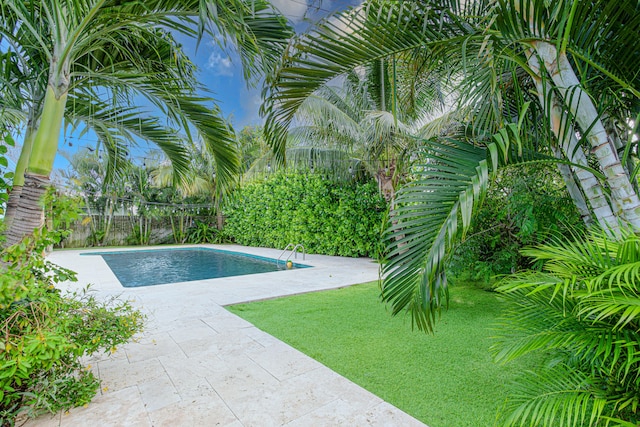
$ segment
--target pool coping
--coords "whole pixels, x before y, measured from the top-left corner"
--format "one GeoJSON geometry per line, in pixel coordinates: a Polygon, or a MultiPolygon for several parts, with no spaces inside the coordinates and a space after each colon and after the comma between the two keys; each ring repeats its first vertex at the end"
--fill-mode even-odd
{"type": "MultiPolygon", "coordinates": [[[[282,296],[338,288],[371,281],[378,279],[378,264],[370,258],[350,258],[311,254],[305,254],[304,263],[315,268],[298,269],[255,274],[248,276],[239,276],[155,285],[147,288],[154,288],[153,293],[161,293],[170,292],[170,288],[179,286],[182,291],[201,292],[211,291],[215,303],[223,306],[231,304],[267,299],[282,296]]],[[[77,284],[67,283],[62,286],[71,289],[79,289],[89,284],[97,291],[111,295],[119,295],[125,290],[133,295],[142,292],[145,287],[135,288],[124,288],[101,257],[96,257],[91,263],[89,258],[80,256],[84,253],[108,252],[140,250],[140,247],[122,248],[67,249],[51,252],[49,259],[77,272],[78,278],[77,284]]],[[[178,248],[201,247],[233,251],[270,258],[277,258],[282,251],[277,249],[252,247],[248,247],[232,244],[216,245],[212,243],[202,245],[174,245],[150,246],[144,248],[178,248]]]]}

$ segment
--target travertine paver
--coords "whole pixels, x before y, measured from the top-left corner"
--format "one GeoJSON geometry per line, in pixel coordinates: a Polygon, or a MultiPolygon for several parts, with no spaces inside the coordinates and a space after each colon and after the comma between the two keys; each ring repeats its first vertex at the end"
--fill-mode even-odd
{"type": "MultiPolygon", "coordinates": [[[[79,283],[66,285],[72,288],[94,283],[96,293],[106,296],[117,295],[130,299],[148,315],[147,329],[137,340],[124,346],[111,355],[98,355],[87,362],[102,381],[102,389],[91,404],[54,417],[43,417],[29,422],[26,426],[141,426],[217,426],[234,427],[260,426],[425,426],[420,422],[317,362],[224,309],[222,305],[345,286],[377,279],[377,266],[369,260],[318,256],[308,256],[305,262],[313,268],[141,288],[122,288],[100,256],[79,256],[80,251],[60,251],[52,253],[50,260],[79,272],[79,283]]],[[[266,249],[233,247],[229,249],[277,258],[280,251],[266,249]]]]}

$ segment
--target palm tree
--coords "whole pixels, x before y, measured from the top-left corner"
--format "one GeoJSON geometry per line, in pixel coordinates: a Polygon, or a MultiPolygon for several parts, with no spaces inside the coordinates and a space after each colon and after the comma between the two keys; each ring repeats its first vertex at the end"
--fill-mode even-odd
{"type": "MultiPolygon", "coordinates": [[[[341,86],[323,85],[302,103],[296,114],[296,122],[300,124],[290,130],[287,143],[291,146],[328,148],[327,153],[344,152],[357,159],[376,179],[380,191],[389,202],[395,199],[395,190],[404,175],[403,165],[408,163],[408,155],[414,147],[410,123],[415,121],[423,111],[406,111],[397,107],[399,86],[396,76],[396,61],[378,61],[358,72],[353,71],[347,74],[341,86]]],[[[353,162],[339,158],[341,169],[353,168],[353,162]]]]}
{"type": "Polygon", "coordinates": [[[35,78],[47,75],[41,109],[32,114],[38,123],[33,135],[33,147],[25,149],[24,187],[17,211],[21,221],[13,221],[7,233],[8,244],[14,243],[42,224],[38,202],[48,182],[57,148],[64,113],[73,100],[89,100],[88,107],[90,126],[98,135],[113,160],[110,171],[115,174],[118,162],[127,154],[126,143],[136,138],[146,138],[160,145],[172,160],[178,176],[189,166],[182,148],[170,141],[177,133],[169,133],[152,119],[143,122],[142,115],[126,105],[136,96],[145,97],[167,115],[173,126],[180,129],[190,138],[192,128],[198,132],[216,159],[221,179],[231,179],[238,167],[232,144],[234,139],[222,118],[204,104],[210,100],[197,95],[198,86],[193,75],[193,67],[181,53],[179,48],[164,28],[200,38],[205,32],[221,31],[230,37],[239,49],[247,78],[267,68],[290,32],[283,19],[274,15],[266,1],[228,0],[211,4],[197,0],[153,1],[148,2],[104,0],[41,0],[27,1],[1,0],[0,13],[3,17],[0,34],[17,55],[23,55],[27,64],[31,61],[46,64],[45,73],[36,73],[35,78]],[[103,110],[116,124],[99,119],[91,109],[92,103],[106,94],[115,107],[110,111],[103,110]],[[136,117],[140,128],[147,126],[147,132],[135,132],[121,124],[127,121],[135,122],[136,117]]]}
{"type": "MultiPolygon", "coordinates": [[[[216,216],[217,227],[220,231],[223,227],[223,216],[221,206],[222,201],[229,195],[236,186],[237,180],[218,179],[215,159],[205,147],[190,143],[187,147],[191,161],[190,167],[183,181],[176,186],[177,191],[185,197],[197,196],[206,200],[211,200],[216,216]]],[[[168,163],[164,162],[151,171],[151,177],[154,185],[160,187],[166,187],[172,185],[173,177],[172,169],[168,163]]]]}
{"type": "Polygon", "coordinates": [[[636,1],[555,1],[531,0],[390,2],[369,0],[359,8],[341,13],[294,40],[274,73],[263,109],[272,146],[282,159],[287,128],[305,100],[329,80],[365,64],[395,55],[416,63],[415,81],[422,81],[429,76],[445,76],[457,86],[455,103],[464,114],[455,139],[424,142],[424,164],[416,170],[416,180],[399,191],[394,225],[388,229],[388,261],[383,268],[382,298],[393,305],[393,313],[409,310],[419,328],[431,330],[438,310],[449,299],[444,265],[456,241],[465,233],[495,170],[509,164],[536,161],[564,162],[591,174],[577,177],[594,218],[612,235],[620,234],[619,222],[640,231],[640,201],[634,184],[636,170],[628,167],[636,144],[627,136],[629,118],[635,118],[640,108],[640,76],[636,73],[638,53],[633,29],[640,27],[640,14],[636,1]],[[596,109],[593,99],[601,101],[596,109]],[[555,158],[554,149],[562,158],[555,158]]]}

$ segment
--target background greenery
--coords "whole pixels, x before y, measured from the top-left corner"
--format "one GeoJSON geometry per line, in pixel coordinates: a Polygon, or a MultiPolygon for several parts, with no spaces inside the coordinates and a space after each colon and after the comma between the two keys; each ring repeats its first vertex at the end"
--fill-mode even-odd
{"type": "Polygon", "coordinates": [[[499,173],[495,183],[490,185],[484,202],[474,217],[474,222],[467,238],[457,248],[449,268],[458,282],[489,288],[498,276],[505,275],[531,267],[530,258],[525,257],[520,251],[525,247],[537,245],[546,242],[553,236],[566,235],[584,229],[584,224],[564,185],[555,165],[540,164],[519,168],[506,168],[499,173]]]}
{"type": "Polygon", "coordinates": [[[6,129],[0,129],[0,214],[4,215],[4,205],[8,198],[8,191],[11,187],[14,173],[8,170],[8,162],[6,155],[8,148],[14,146],[15,142],[6,129]]]}
{"type": "Polygon", "coordinates": [[[524,358],[503,366],[494,363],[489,352],[493,336],[492,324],[505,307],[496,294],[470,287],[456,287],[452,294],[451,306],[438,323],[435,336],[410,331],[409,319],[401,316],[392,318],[378,299],[379,290],[375,282],[342,289],[232,306],[228,309],[296,348],[432,427],[493,426],[510,390],[510,383],[521,371],[532,367],[533,359],[524,358]]]}
{"type": "Polygon", "coordinates": [[[241,245],[279,248],[283,248],[290,243],[302,243],[308,253],[357,257],[362,256],[377,257],[381,229],[388,207],[373,183],[335,182],[316,174],[277,172],[263,181],[251,183],[236,191],[224,210],[226,217],[225,234],[241,245]]]}

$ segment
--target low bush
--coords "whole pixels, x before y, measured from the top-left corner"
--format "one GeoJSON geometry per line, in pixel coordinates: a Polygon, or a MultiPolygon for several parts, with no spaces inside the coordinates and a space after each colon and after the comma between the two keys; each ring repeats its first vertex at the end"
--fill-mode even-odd
{"type": "Polygon", "coordinates": [[[308,253],[357,257],[361,256],[378,257],[381,228],[388,208],[374,183],[363,184],[331,181],[319,175],[279,172],[262,182],[252,183],[237,191],[224,210],[226,217],[225,233],[241,245],[283,248],[290,243],[302,243],[308,253]]]}
{"type": "Polygon", "coordinates": [[[76,280],[75,273],[47,261],[43,255],[47,247],[60,241],[65,232],[48,232],[46,228],[1,252],[0,273],[0,426],[12,426],[20,414],[32,417],[44,412],[53,413],[88,403],[98,390],[99,381],[82,361],[84,357],[99,352],[111,352],[119,345],[127,342],[142,328],[143,316],[127,302],[114,299],[104,301],[96,299],[87,289],[81,292],[63,294],[56,286],[59,282],[76,280]]]}
{"type": "Polygon", "coordinates": [[[13,139],[6,129],[0,130],[0,214],[4,214],[6,202],[7,202],[9,197],[8,190],[10,190],[12,184],[14,173],[8,170],[8,160],[6,156],[9,147],[13,147],[15,143],[13,139]]]}
{"type": "Polygon", "coordinates": [[[222,243],[224,239],[223,233],[214,226],[200,220],[196,220],[194,225],[187,230],[186,237],[186,242],[194,244],[209,243],[222,243]]]}
{"type": "Polygon", "coordinates": [[[524,250],[523,254],[542,266],[541,271],[524,271],[502,280],[497,288],[511,303],[510,308],[504,312],[495,336],[494,353],[499,362],[508,362],[535,355],[538,362],[531,371],[524,371],[515,381],[515,388],[505,407],[505,426],[640,426],[640,238],[634,232],[624,231],[621,236],[611,237],[600,231],[569,239],[556,239],[547,244],[524,250]]]}

